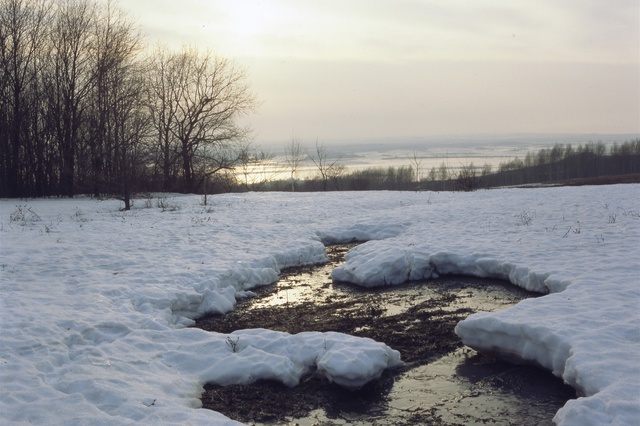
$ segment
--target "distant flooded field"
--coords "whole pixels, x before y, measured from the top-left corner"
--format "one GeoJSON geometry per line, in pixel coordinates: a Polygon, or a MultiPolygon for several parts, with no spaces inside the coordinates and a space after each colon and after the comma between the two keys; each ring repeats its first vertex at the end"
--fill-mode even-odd
{"type": "MultiPolygon", "coordinates": [[[[509,162],[516,157],[523,158],[529,152],[551,147],[557,143],[578,145],[593,141],[601,141],[608,146],[615,141],[622,142],[632,139],[633,135],[502,135],[500,136],[456,136],[424,139],[401,139],[395,140],[390,138],[368,141],[338,143],[334,141],[318,141],[326,145],[329,156],[332,161],[339,158],[339,163],[345,166],[349,172],[371,168],[408,167],[415,163],[414,157],[418,159],[421,170],[421,177],[425,177],[431,168],[438,168],[444,163],[451,172],[473,163],[477,168],[489,164],[495,171],[501,163],[509,162]]],[[[291,177],[287,169],[284,148],[287,142],[280,145],[270,144],[264,148],[274,156],[273,161],[250,168],[250,174],[273,180],[287,179],[291,177]]],[[[297,179],[308,179],[317,175],[317,170],[311,161],[305,156],[305,160],[297,172],[297,179]]],[[[314,142],[300,141],[302,147],[312,153],[314,142]]]]}

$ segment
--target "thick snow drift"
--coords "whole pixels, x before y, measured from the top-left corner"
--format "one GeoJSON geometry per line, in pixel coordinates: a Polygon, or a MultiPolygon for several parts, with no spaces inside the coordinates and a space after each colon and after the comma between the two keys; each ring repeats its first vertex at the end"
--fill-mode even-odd
{"type": "Polygon", "coordinates": [[[250,297],[252,288],[273,282],[282,267],[326,261],[323,243],[370,240],[350,252],[347,263],[334,271],[334,278],[368,286],[397,284],[403,281],[452,273],[504,278],[524,288],[549,294],[494,314],[476,314],[458,324],[457,332],[468,345],[530,360],[550,369],[585,395],[561,408],[554,420],[560,424],[633,424],[640,416],[640,225],[640,185],[598,187],[494,190],[471,193],[419,193],[373,192],[313,194],[239,194],[210,197],[213,205],[203,207],[199,196],[171,196],[162,203],[137,201],[132,212],[118,212],[119,202],[83,200],[0,201],[0,391],[0,422],[52,424],[236,424],[218,413],[198,408],[203,383],[248,383],[261,378],[275,379],[294,386],[304,374],[319,374],[347,387],[358,387],[401,362],[397,352],[381,343],[335,333],[304,333],[293,335],[266,330],[243,330],[226,336],[185,327],[199,314],[232,310],[238,297],[250,297]]]}

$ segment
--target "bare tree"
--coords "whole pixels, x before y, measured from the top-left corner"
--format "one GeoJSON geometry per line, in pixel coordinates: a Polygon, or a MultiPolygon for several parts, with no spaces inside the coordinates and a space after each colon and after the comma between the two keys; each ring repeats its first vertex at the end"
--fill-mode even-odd
{"type": "Polygon", "coordinates": [[[239,172],[241,179],[239,183],[247,190],[264,190],[267,184],[275,179],[277,175],[281,173],[282,169],[275,160],[275,156],[272,152],[266,151],[248,145],[242,151],[236,168],[239,172]]]}
{"type": "Polygon", "coordinates": [[[414,176],[417,183],[420,184],[422,177],[422,170],[423,160],[422,158],[418,156],[417,152],[414,150],[412,155],[409,159],[412,166],[415,172],[414,176]]]}
{"type": "Polygon", "coordinates": [[[442,161],[438,169],[438,178],[442,183],[442,189],[446,191],[447,182],[450,178],[451,176],[451,172],[450,172],[446,162],[442,161]]]}
{"type": "Polygon", "coordinates": [[[432,167],[428,173],[427,177],[429,181],[434,182],[438,179],[438,171],[435,166],[432,166],[432,167]]]}
{"type": "Polygon", "coordinates": [[[445,181],[450,178],[449,177],[450,173],[447,165],[443,160],[440,165],[438,171],[438,176],[439,180],[444,181],[445,181]]]}
{"type": "Polygon", "coordinates": [[[461,165],[461,167],[456,176],[455,179],[458,188],[464,191],[476,191],[479,187],[479,179],[477,171],[473,163],[470,163],[461,165]]]}
{"type": "Polygon", "coordinates": [[[340,190],[343,188],[343,184],[342,180],[343,176],[347,173],[347,167],[341,164],[336,164],[327,170],[327,174],[328,178],[332,181],[336,190],[340,190]]]}
{"type": "Polygon", "coordinates": [[[285,146],[285,163],[290,172],[291,186],[292,193],[295,191],[295,182],[297,178],[297,173],[299,169],[303,163],[306,156],[305,152],[300,142],[293,136],[289,144],[285,146]]]}
{"type": "Polygon", "coordinates": [[[43,0],[3,0],[0,4],[0,175],[1,184],[0,193],[13,197],[21,195],[31,179],[38,181],[43,180],[42,155],[43,150],[36,146],[40,141],[30,126],[37,118],[39,98],[37,92],[39,63],[45,47],[45,36],[50,15],[50,6],[43,0]]]}
{"type": "Polygon", "coordinates": [[[481,172],[481,176],[484,177],[485,177],[489,176],[492,172],[492,165],[490,164],[485,163],[482,168],[481,172]]]}
{"type": "Polygon", "coordinates": [[[49,119],[54,129],[54,135],[59,157],[60,179],[60,191],[62,195],[73,196],[75,191],[76,163],[79,148],[83,142],[81,128],[85,118],[87,98],[92,88],[93,76],[91,69],[91,52],[93,41],[91,27],[95,14],[95,5],[83,0],[60,0],[55,15],[50,38],[49,65],[50,66],[47,93],[49,97],[49,119]]]}
{"type": "Polygon", "coordinates": [[[339,162],[342,158],[342,156],[333,157],[324,144],[320,144],[316,139],[315,150],[309,153],[308,152],[308,157],[318,170],[323,186],[323,190],[327,191],[328,187],[328,183],[335,169],[340,166],[339,162]]]}
{"type": "Polygon", "coordinates": [[[255,106],[255,99],[249,90],[244,71],[228,60],[208,53],[202,54],[195,49],[184,48],[181,52],[171,54],[163,51],[152,64],[150,71],[150,81],[151,95],[149,104],[159,136],[164,176],[170,176],[170,168],[179,162],[183,183],[182,188],[185,192],[195,190],[198,152],[202,150],[208,150],[208,155],[218,149],[224,151],[231,145],[243,142],[249,134],[249,128],[238,126],[236,119],[252,110],[255,106]]]}
{"type": "Polygon", "coordinates": [[[114,7],[112,2],[108,1],[105,7],[97,12],[94,30],[93,56],[95,61],[89,122],[91,139],[90,137],[91,172],[93,176],[94,192],[97,196],[102,191],[119,194],[125,205],[125,210],[129,210],[132,191],[136,180],[136,174],[142,165],[143,143],[149,132],[149,122],[148,115],[143,103],[144,81],[138,55],[141,48],[141,36],[121,11],[114,7]]]}
{"type": "Polygon", "coordinates": [[[147,103],[156,135],[156,140],[154,164],[159,167],[162,178],[162,191],[169,191],[173,189],[171,186],[174,179],[175,164],[178,159],[178,148],[171,132],[175,122],[177,113],[178,78],[174,55],[165,48],[158,47],[147,61],[148,65],[145,74],[147,78],[146,86],[147,103]]]}
{"type": "Polygon", "coordinates": [[[231,190],[237,182],[237,178],[235,170],[238,165],[246,155],[245,151],[249,149],[249,145],[241,144],[237,146],[229,145],[218,145],[203,146],[196,155],[194,159],[194,164],[197,164],[200,170],[200,176],[196,185],[196,190],[202,190],[204,196],[202,204],[207,205],[207,197],[210,190],[209,182],[216,183],[220,183],[227,190],[231,190]]]}

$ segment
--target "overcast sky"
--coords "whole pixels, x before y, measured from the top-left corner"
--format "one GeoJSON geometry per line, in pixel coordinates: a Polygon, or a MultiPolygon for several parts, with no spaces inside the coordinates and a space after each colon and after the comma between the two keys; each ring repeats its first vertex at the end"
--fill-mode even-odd
{"type": "Polygon", "coordinates": [[[252,89],[261,103],[256,113],[246,119],[254,129],[256,142],[285,141],[293,135],[303,140],[331,140],[418,137],[448,134],[557,133],[640,133],[640,3],[636,0],[502,0],[266,0],[121,0],[121,7],[137,20],[151,45],[159,42],[177,49],[184,45],[194,45],[233,59],[247,70],[252,89]]]}

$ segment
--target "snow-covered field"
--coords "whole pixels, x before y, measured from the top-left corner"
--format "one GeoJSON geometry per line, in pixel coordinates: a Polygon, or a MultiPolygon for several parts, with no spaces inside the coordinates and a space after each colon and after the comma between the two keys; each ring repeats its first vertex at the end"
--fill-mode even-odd
{"type": "Polygon", "coordinates": [[[584,396],[568,402],[553,419],[561,425],[640,424],[640,184],[597,187],[493,190],[464,193],[358,192],[295,194],[275,193],[222,195],[209,198],[210,206],[203,206],[201,196],[170,196],[162,200],[137,200],[132,211],[120,213],[118,200],[98,201],[85,198],[50,200],[0,200],[0,424],[238,424],[217,413],[197,407],[204,382],[230,384],[272,378],[294,386],[302,376],[313,371],[347,387],[357,387],[401,362],[397,352],[382,343],[335,333],[305,333],[293,335],[265,330],[247,330],[224,336],[187,327],[199,314],[233,310],[236,298],[251,296],[251,288],[273,282],[282,267],[326,261],[323,243],[369,240],[350,252],[347,263],[334,271],[334,277],[365,285],[382,285],[450,273],[501,277],[527,289],[552,293],[493,314],[476,314],[461,322],[456,330],[467,345],[517,356],[539,363],[576,388],[584,396]]]}

